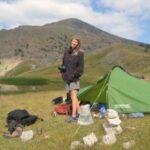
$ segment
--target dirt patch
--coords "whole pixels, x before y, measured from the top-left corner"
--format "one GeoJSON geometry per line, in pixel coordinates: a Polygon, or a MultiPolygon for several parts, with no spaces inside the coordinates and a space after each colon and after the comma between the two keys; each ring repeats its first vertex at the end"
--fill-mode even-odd
{"type": "Polygon", "coordinates": [[[0,76],[5,76],[5,74],[14,68],[22,62],[23,61],[19,58],[15,58],[11,59],[1,59],[0,70],[0,76]]]}

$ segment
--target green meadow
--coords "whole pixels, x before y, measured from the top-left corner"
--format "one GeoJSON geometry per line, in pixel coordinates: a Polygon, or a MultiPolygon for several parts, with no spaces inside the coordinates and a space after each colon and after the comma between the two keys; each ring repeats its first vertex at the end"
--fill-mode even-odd
{"type": "Polygon", "coordinates": [[[71,142],[77,140],[82,141],[82,138],[92,132],[94,132],[98,139],[98,141],[95,145],[90,148],[81,147],[77,149],[90,149],[97,150],[101,149],[110,150],[114,149],[115,150],[122,150],[123,148],[122,144],[127,141],[134,140],[136,144],[130,149],[139,150],[148,150],[150,147],[150,122],[149,124],[150,116],[146,115],[144,118],[134,119],[122,119],[122,124],[123,132],[117,136],[117,141],[114,145],[110,146],[106,146],[101,144],[102,136],[105,134],[103,130],[102,125],[105,120],[96,118],[94,120],[94,124],[87,126],[83,126],[79,127],[76,122],[74,123],[66,123],[67,116],[57,116],[55,117],[51,116],[51,112],[52,112],[55,106],[51,102],[52,99],[58,96],[65,96],[65,90],[54,90],[56,91],[49,90],[51,91],[46,91],[34,93],[30,93],[7,95],[0,95],[0,104],[1,102],[0,109],[1,110],[0,117],[0,150],[27,150],[25,149],[32,150],[41,150],[45,149],[64,150],[69,150],[70,148],[71,142]],[[29,142],[23,143],[20,138],[15,138],[7,139],[3,138],[3,132],[7,131],[7,128],[5,126],[7,113],[14,109],[26,109],[32,114],[38,115],[38,116],[43,118],[44,120],[43,122],[39,120],[34,124],[25,128],[24,130],[32,129],[34,133],[34,137],[29,142]],[[44,134],[38,135],[36,131],[38,127],[42,127],[44,134]]]}
{"type": "MultiPolygon", "coordinates": [[[[7,91],[0,93],[0,150],[66,150],[70,149],[71,142],[77,140],[82,141],[82,138],[92,132],[94,132],[99,141],[90,148],[86,148],[82,147],[78,148],[80,150],[84,149],[91,150],[122,150],[123,148],[122,144],[127,141],[134,140],[136,144],[130,149],[139,150],[150,150],[150,117],[147,113],[144,118],[132,119],[122,119],[122,124],[123,132],[117,136],[117,141],[114,145],[108,146],[102,144],[102,138],[105,133],[103,132],[102,124],[106,121],[103,119],[94,118],[94,124],[87,126],[79,126],[76,122],[72,123],[66,123],[67,116],[57,116],[55,117],[51,116],[51,113],[54,109],[54,104],[52,104],[51,100],[59,96],[66,96],[65,92],[64,85],[59,72],[58,69],[60,62],[55,63],[35,70],[30,70],[28,64],[20,66],[9,72],[5,78],[0,78],[0,84],[14,85],[21,88],[17,91],[11,92],[7,91]],[[39,120],[34,124],[28,127],[25,127],[24,130],[32,129],[34,133],[34,137],[29,142],[23,143],[20,138],[13,138],[7,139],[3,138],[3,132],[7,131],[6,126],[5,128],[7,113],[15,109],[26,109],[31,113],[43,118],[44,120],[43,122],[39,120]],[[38,135],[36,131],[38,127],[42,127],[43,131],[42,135],[38,135]],[[34,90],[30,90],[31,86],[40,87],[34,90]]],[[[135,48],[128,46],[118,46],[116,52],[117,51],[118,55],[113,53],[115,48],[117,47],[104,49],[99,52],[95,51],[92,55],[87,54],[85,58],[85,71],[83,76],[81,79],[81,87],[85,87],[85,86],[97,81],[99,79],[114,65],[120,64],[124,64],[125,68],[129,68],[126,71],[140,73],[144,75],[149,78],[150,76],[150,69],[148,64],[149,54],[142,52],[135,47],[135,48]],[[121,61],[115,62],[119,59],[116,57],[119,57],[121,61]],[[142,62],[142,65],[141,65],[136,62],[142,62]]]]}

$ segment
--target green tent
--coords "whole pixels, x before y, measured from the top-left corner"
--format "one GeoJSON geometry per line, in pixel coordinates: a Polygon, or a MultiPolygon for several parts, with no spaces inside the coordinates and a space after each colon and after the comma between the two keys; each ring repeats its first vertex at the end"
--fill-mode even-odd
{"type": "Polygon", "coordinates": [[[84,103],[87,102],[93,102],[104,103],[109,107],[107,108],[113,109],[120,113],[142,112],[150,112],[150,83],[147,82],[142,79],[137,78],[132,76],[127,73],[120,67],[114,67],[112,70],[101,79],[95,83],[80,90],[78,94],[78,97],[80,101],[84,103]]]}

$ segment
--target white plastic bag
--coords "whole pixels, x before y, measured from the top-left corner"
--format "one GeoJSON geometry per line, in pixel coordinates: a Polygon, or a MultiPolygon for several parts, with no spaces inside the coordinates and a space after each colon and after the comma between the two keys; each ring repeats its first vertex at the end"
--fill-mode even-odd
{"type": "Polygon", "coordinates": [[[82,105],[81,108],[81,112],[78,120],[78,124],[81,125],[88,125],[93,124],[94,121],[93,120],[90,110],[90,105],[88,104],[86,105],[82,105]]]}

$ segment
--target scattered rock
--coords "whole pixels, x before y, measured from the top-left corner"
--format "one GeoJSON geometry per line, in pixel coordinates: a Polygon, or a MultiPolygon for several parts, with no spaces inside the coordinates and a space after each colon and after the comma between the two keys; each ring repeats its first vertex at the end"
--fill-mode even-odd
{"type": "Polygon", "coordinates": [[[105,145],[111,145],[115,143],[116,143],[117,140],[115,135],[113,134],[107,134],[103,136],[102,141],[105,145]]]}
{"type": "Polygon", "coordinates": [[[45,139],[49,139],[50,138],[49,135],[45,135],[44,137],[45,139]]]}
{"type": "Polygon", "coordinates": [[[92,131],[92,133],[84,137],[83,138],[84,143],[85,145],[90,147],[95,143],[98,141],[96,136],[92,131]]]}
{"type": "Polygon", "coordinates": [[[107,122],[103,124],[104,132],[105,130],[106,134],[116,134],[114,135],[119,134],[121,134],[123,130],[122,129],[120,125],[116,126],[112,126],[108,124],[110,123],[107,122]]]}
{"type": "Polygon", "coordinates": [[[23,142],[25,142],[33,138],[33,131],[31,130],[27,130],[29,131],[23,131],[21,136],[20,137],[23,142]]]}
{"type": "Polygon", "coordinates": [[[126,142],[123,143],[123,147],[124,149],[128,149],[135,145],[135,141],[133,140],[126,142]]]}
{"type": "Polygon", "coordinates": [[[81,146],[83,146],[83,144],[79,141],[73,141],[71,144],[71,150],[74,150],[81,146]]]}

